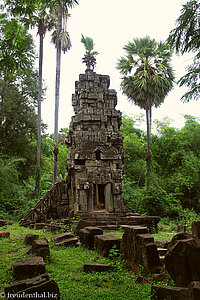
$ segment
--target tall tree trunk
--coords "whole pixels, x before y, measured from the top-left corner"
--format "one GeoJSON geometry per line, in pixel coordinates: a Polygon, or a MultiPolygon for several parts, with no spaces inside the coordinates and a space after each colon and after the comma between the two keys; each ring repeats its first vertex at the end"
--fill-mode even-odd
{"type": "Polygon", "coordinates": [[[60,35],[62,28],[62,6],[60,1],[58,4],[58,22],[57,33],[56,52],[56,73],[55,92],[55,108],[54,127],[54,166],[53,179],[53,183],[54,185],[57,181],[57,166],[58,146],[58,120],[59,102],[60,82],[60,77],[61,57],[61,46],[60,35]]]}
{"type": "Polygon", "coordinates": [[[40,39],[39,46],[39,70],[38,89],[38,124],[37,151],[37,156],[36,171],[36,175],[35,194],[35,198],[38,198],[39,194],[40,176],[40,167],[41,147],[41,109],[42,89],[42,75],[43,55],[43,50],[44,30],[44,21],[42,20],[40,20],[38,25],[39,29],[38,31],[39,33],[39,41],[40,39]]]}
{"type": "Polygon", "coordinates": [[[146,109],[146,116],[147,132],[147,145],[146,162],[146,166],[147,182],[147,187],[151,186],[150,185],[150,177],[151,173],[150,175],[151,169],[151,161],[150,144],[150,113],[151,115],[150,110],[152,109],[146,109]]]}

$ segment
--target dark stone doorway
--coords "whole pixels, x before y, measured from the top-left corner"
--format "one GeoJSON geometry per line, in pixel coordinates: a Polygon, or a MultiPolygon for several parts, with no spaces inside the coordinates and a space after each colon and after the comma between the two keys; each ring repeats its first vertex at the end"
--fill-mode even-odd
{"type": "Polygon", "coordinates": [[[95,184],[94,187],[94,204],[93,209],[96,210],[105,210],[106,206],[105,191],[105,186],[107,185],[103,184],[95,184]]]}

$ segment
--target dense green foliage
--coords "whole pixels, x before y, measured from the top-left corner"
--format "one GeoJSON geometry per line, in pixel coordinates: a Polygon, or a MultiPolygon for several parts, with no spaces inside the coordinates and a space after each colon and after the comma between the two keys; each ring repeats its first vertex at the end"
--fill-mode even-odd
{"type": "Polygon", "coordinates": [[[0,13],[0,71],[1,79],[5,79],[9,78],[14,79],[22,74],[26,73],[31,69],[29,65],[33,65],[35,57],[33,47],[32,38],[25,29],[20,23],[18,19],[10,18],[8,14],[4,13],[0,13]]]}
{"type": "Polygon", "coordinates": [[[185,208],[194,209],[198,212],[200,211],[200,165],[199,161],[200,155],[200,124],[194,117],[185,115],[185,125],[182,129],[177,129],[170,126],[168,119],[162,122],[156,121],[156,132],[151,135],[152,145],[152,183],[147,192],[144,188],[145,162],[145,151],[144,147],[145,139],[145,133],[135,127],[135,123],[133,119],[126,117],[123,118],[122,132],[124,136],[125,158],[124,193],[124,199],[129,210],[150,214],[158,214],[162,216],[176,217],[180,216],[181,210],[185,208]]]}
{"type": "MultiPolygon", "coordinates": [[[[3,217],[8,215],[12,216],[23,215],[25,210],[30,209],[33,204],[35,179],[36,150],[37,144],[37,117],[36,113],[37,101],[38,72],[33,69],[33,58],[35,55],[32,37],[24,31],[24,35],[21,46],[23,53],[21,58],[21,52],[14,52],[14,57],[7,61],[7,47],[0,52],[0,62],[4,60],[4,64],[6,64],[8,68],[0,70],[5,73],[0,80],[0,163],[1,167],[0,174],[0,191],[1,207],[0,216],[3,217]],[[26,66],[18,64],[13,65],[12,60],[20,61],[23,57],[27,58],[26,66]]],[[[41,187],[41,196],[51,186],[52,182],[53,158],[52,159],[53,149],[53,136],[43,135],[42,140],[42,158],[41,163],[42,167],[41,174],[42,178],[41,187]]],[[[66,130],[59,135],[61,140],[59,144],[60,153],[58,163],[58,175],[62,174],[62,179],[65,175],[67,149],[63,147],[63,135],[65,135],[66,130]]],[[[6,32],[2,29],[8,27],[7,20],[4,27],[2,22],[1,32],[4,36],[2,43],[7,43],[9,49],[11,41],[9,35],[7,39],[6,32]]]]}
{"type": "Polygon", "coordinates": [[[37,72],[34,68],[34,63],[35,55],[32,37],[18,24],[17,20],[8,21],[5,16],[1,18],[0,29],[2,38],[0,42],[0,67],[2,63],[0,85],[0,152],[8,157],[23,158],[23,164],[19,163],[20,179],[27,179],[32,173],[34,169],[33,166],[35,162],[34,156],[32,155],[35,151],[35,145],[37,129],[36,122],[37,118],[35,110],[37,99],[37,72]],[[21,33],[21,28],[23,29],[21,33]]]}
{"type": "MultiPolygon", "coordinates": [[[[146,192],[145,181],[146,164],[145,160],[146,150],[145,145],[146,135],[144,131],[138,128],[141,120],[141,116],[134,118],[124,116],[121,129],[124,136],[125,159],[124,190],[123,198],[128,210],[145,214],[165,216],[181,219],[182,214],[185,215],[190,212],[186,209],[193,209],[198,213],[200,210],[200,159],[200,123],[193,117],[189,116],[185,116],[186,120],[184,128],[178,129],[170,126],[170,123],[166,120],[162,122],[156,121],[156,130],[154,134],[151,134],[152,144],[152,184],[146,192]]],[[[34,172],[25,180],[21,180],[24,175],[22,166],[26,165],[26,157],[1,156],[0,195],[2,201],[1,208],[1,216],[13,213],[20,216],[24,215],[24,209],[28,210],[34,203],[34,172]]],[[[40,188],[42,197],[52,184],[53,156],[53,138],[49,135],[43,135],[42,140],[42,167],[40,188]]],[[[58,180],[62,180],[65,176],[67,149],[64,143],[64,138],[66,130],[61,131],[59,141],[58,174],[60,174],[58,180]]],[[[34,161],[32,167],[34,167],[34,161]]]]}

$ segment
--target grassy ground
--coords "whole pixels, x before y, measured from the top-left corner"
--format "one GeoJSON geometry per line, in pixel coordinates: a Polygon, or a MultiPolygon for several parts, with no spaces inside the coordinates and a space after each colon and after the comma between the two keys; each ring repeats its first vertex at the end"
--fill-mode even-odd
{"type": "MultiPolygon", "coordinates": [[[[52,244],[50,238],[52,234],[44,230],[36,230],[20,227],[16,224],[1,228],[1,231],[9,231],[11,234],[10,239],[8,238],[1,239],[0,256],[0,293],[3,292],[3,288],[8,285],[16,282],[11,268],[13,263],[21,259],[31,256],[31,254],[27,254],[29,247],[24,245],[22,240],[13,240],[14,237],[24,236],[29,233],[38,233],[40,238],[45,237],[50,241],[51,262],[46,262],[46,271],[49,275],[50,279],[54,279],[58,284],[60,291],[62,300],[74,299],[128,299],[143,300],[150,299],[150,285],[139,285],[134,283],[136,278],[132,272],[124,268],[122,263],[119,259],[114,261],[109,259],[104,258],[98,255],[96,251],[87,250],[82,247],[57,247],[52,244]],[[83,273],[83,264],[86,262],[95,262],[114,264],[117,270],[107,273],[83,273]]],[[[118,233],[111,233],[117,235],[122,235],[122,231],[118,233]]]]}

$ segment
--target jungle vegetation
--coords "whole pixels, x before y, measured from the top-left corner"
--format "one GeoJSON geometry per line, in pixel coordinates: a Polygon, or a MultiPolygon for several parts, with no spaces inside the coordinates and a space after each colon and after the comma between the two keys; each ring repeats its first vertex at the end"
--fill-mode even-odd
{"type": "MultiPolygon", "coordinates": [[[[0,218],[14,218],[18,219],[36,203],[35,194],[35,168],[37,161],[38,135],[38,81],[39,75],[38,70],[34,68],[34,64],[36,56],[32,36],[28,33],[27,18],[23,20],[11,14],[9,16],[1,6],[0,21],[0,70],[1,74],[0,81],[0,218]]],[[[154,130],[147,132],[140,129],[141,116],[124,116],[121,128],[124,138],[125,157],[124,192],[123,197],[128,210],[145,214],[150,214],[178,218],[185,212],[200,213],[200,124],[198,119],[192,116],[185,115],[185,125],[180,129],[173,127],[168,119],[161,121],[154,120],[154,130]],[[147,176],[146,165],[147,134],[149,135],[151,142],[151,180],[147,194],[145,185],[147,176]]],[[[177,23],[177,27],[171,31],[167,42],[179,53],[192,52],[196,54],[192,65],[188,67],[188,73],[178,81],[180,85],[186,84],[190,89],[189,94],[183,95],[183,100],[188,101],[193,98],[197,100],[199,93],[199,47],[199,24],[198,20],[199,12],[199,5],[197,0],[190,0],[184,5],[177,23]],[[187,14],[190,14],[190,22],[185,22],[187,14]]],[[[46,125],[41,122],[40,184],[39,197],[43,196],[52,184],[53,175],[55,134],[45,134],[46,125]]],[[[59,132],[57,145],[59,149],[58,162],[58,175],[56,180],[62,180],[65,176],[67,149],[63,142],[67,129],[65,128],[59,132]]],[[[172,86],[173,76],[172,71],[169,67],[169,84],[164,92],[164,97],[172,86]]],[[[148,107],[148,113],[152,105],[159,106],[159,98],[148,107]]],[[[146,67],[136,70],[136,75],[141,75],[146,67]]],[[[130,44],[125,47],[131,52],[135,45],[130,44]]],[[[163,53],[168,48],[161,44],[163,53]]],[[[3,2],[13,4],[15,0],[3,2]]],[[[44,1],[34,1],[38,5],[44,1]]],[[[155,69],[151,69],[147,75],[152,73],[155,69]]],[[[17,3],[26,4],[26,0],[17,3]]],[[[44,90],[42,90],[42,100],[44,97],[44,90]]],[[[152,45],[157,45],[153,39],[152,45]]],[[[172,52],[167,52],[170,58],[172,52]]],[[[67,3],[72,4],[73,0],[67,3]]],[[[118,65],[123,69],[123,65],[118,65]]],[[[163,97],[160,101],[164,101],[163,97]]]]}

